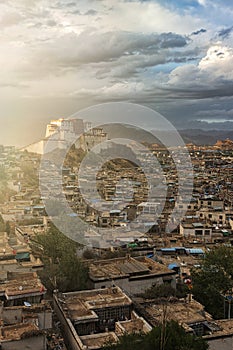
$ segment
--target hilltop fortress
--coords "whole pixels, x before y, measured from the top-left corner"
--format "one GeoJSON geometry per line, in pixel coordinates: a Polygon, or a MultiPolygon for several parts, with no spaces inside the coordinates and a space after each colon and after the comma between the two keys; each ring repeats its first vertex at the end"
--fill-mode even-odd
{"type": "Polygon", "coordinates": [[[97,127],[92,128],[91,122],[86,122],[81,119],[69,119],[59,118],[61,119],[53,120],[47,125],[46,130],[45,138],[35,143],[33,143],[21,149],[22,150],[39,154],[44,154],[51,151],[55,149],[62,149],[66,148],[69,144],[75,140],[75,145],[77,148],[81,148],[85,151],[89,150],[98,143],[103,142],[107,140],[107,133],[104,132],[103,128],[97,127]],[[49,148],[48,145],[48,139],[49,141],[49,148]]]}

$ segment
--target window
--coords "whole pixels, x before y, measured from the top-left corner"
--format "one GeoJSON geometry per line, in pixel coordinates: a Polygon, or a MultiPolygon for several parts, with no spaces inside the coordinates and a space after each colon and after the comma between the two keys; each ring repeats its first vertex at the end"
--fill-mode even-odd
{"type": "Polygon", "coordinates": [[[192,329],[193,329],[196,336],[200,336],[204,335],[204,324],[202,323],[197,323],[190,326],[192,329]]]}

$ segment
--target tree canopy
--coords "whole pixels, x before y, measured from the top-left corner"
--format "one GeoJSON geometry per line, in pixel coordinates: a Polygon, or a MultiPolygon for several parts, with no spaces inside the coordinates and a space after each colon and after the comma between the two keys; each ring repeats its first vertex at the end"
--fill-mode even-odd
{"type": "Polygon", "coordinates": [[[186,285],[182,283],[177,283],[176,289],[173,288],[170,284],[166,284],[158,285],[153,286],[145,291],[145,292],[142,296],[145,298],[150,299],[163,298],[167,298],[173,296],[179,298],[184,298],[186,297],[188,293],[188,289],[186,285]]]}
{"type": "Polygon", "coordinates": [[[21,166],[21,170],[23,171],[24,175],[23,183],[24,181],[26,185],[26,186],[30,186],[33,187],[38,188],[39,184],[39,179],[36,166],[33,165],[33,163],[24,163],[22,162],[20,166],[21,166]]]}
{"type": "Polygon", "coordinates": [[[35,254],[40,256],[44,264],[44,269],[39,275],[47,288],[51,293],[55,288],[63,292],[86,289],[88,280],[88,269],[77,255],[78,244],[67,237],[54,226],[52,226],[47,233],[38,235],[33,242],[33,247],[35,254]]]}
{"type": "Polygon", "coordinates": [[[224,306],[224,296],[228,295],[233,286],[233,247],[219,246],[207,253],[201,264],[201,267],[192,270],[192,274],[193,288],[192,292],[196,300],[203,304],[208,312],[216,318],[225,318],[224,311],[225,307],[224,306]]]}
{"type": "Polygon", "coordinates": [[[104,350],[145,350],[204,350],[208,349],[208,345],[206,341],[202,338],[197,337],[192,334],[187,334],[183,328],[175,321],[170,321],[165,323],[165,325],[162,324],[157,327],[153,328],[151,332],[147,334],[139,333],[141,334],[131,334],[122,336],[117,344],[110,344],[105,346],[104,350]]]}

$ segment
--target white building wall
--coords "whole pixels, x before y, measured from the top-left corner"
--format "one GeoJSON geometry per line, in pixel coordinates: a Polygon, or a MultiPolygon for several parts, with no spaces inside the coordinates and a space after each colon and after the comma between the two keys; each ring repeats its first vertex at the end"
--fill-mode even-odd
{"type": "Polygon", "coordinates": [[[195,237],[195,232],[194,228],[186,228],[181,225],[180,226],[180,232],[181,236],[187,237],[191,236],[195,237]]]}
{"type": "MultiPolygon", "coordinates": [[[[125,292],[131,294],[129,295],[134,295],[139,293],[143,293],[154,285],[160,285],[164,284],[163,277],[155,276],[152,278],[144,279],[140,279],[130,280],[127,278],[118,279],[109,281],[96,282],[94,285],[94,289],[99,289],[105,287],[111,287],[114,285],[113,284],[119,287],[125,292]]],[[[171,275],[172,282],[171,284],[174,289],[176,284],[175,280],[175,277],[171,275]]]]}
{"type": "Polygon", "coordinates": [[[32,144],[31,144],[21,149],[21,151],[28,150],[26,151],[39,154],[43,154],[44,152],[45,141],[43,140],[40,141],[32,144]]]}

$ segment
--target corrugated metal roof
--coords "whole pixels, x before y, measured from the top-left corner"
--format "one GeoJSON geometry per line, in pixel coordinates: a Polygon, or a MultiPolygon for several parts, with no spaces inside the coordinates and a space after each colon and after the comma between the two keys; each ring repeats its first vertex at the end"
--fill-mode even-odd
{"type": "Polygon", "coordinates": [[[164,252],[174,252],[177,250],[174,248],[161,248],[161,251],[164,252]]]}
{"type": "Polygon", "coordinates": [[[191,254],[204,254],[204,251],[202,249],[198,248],[193,248],[185,250],[187,251],[191,254]]]}

